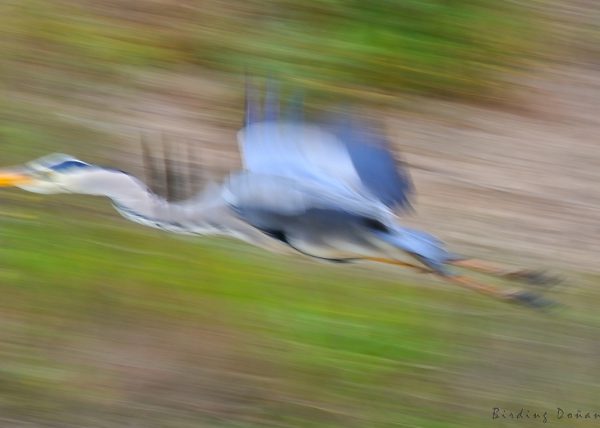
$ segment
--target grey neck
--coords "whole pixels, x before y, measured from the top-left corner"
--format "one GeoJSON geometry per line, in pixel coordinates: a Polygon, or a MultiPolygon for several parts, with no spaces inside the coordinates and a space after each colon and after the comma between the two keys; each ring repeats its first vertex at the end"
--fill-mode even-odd
{"type": "Polygon", "coordinates": [[[138,179],[121,171],[98,168],[87,172],[78,177],[76,189],[71,189],[77,193],[82,193],[109,197],[113,202],[115,209],[122,215],[129,220],[149,226],[181,233],[193,233],[194,225],[189,207],[181,203],[170,203],[152,192],[138,179]]]}

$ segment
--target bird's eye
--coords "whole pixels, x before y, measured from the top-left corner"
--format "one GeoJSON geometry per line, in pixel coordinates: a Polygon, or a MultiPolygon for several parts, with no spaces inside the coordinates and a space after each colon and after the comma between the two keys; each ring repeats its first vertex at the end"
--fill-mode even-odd
{"type": "Polygon", "coordinates": [[[45,170],[37,170],[36,173],[37,177],[43,180],[49,181],[53,181],[56,175],[57,174],[53,171],[48,169],[43,169],[45,170]]]}

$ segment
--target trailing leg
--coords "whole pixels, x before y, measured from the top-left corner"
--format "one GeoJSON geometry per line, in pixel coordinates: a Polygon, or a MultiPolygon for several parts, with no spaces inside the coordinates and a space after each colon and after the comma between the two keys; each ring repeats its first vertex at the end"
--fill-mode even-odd
{"type": "Polygon", "coordinates": [[[440,275],[440,277],[446,281],[467,289],[486,295],[499,300],[517,303],[534,308],[544,308],[555,305],[556,303],[536,293],[518,289],[503,290],[494,286],[476,281],[468,277],[457,275],[440,275]]]}
{"type": "Polygon", "coordinates": [[[487,274],[514,281],[520,281],[535,285],[554,285],[560,282],[560,278],[547,274],[540,270],[518,269],[514,269],[507,266],[478,259],[472,258],[458,258],[447,261],[447,263],[457,267],[463,268],[482,273],[487,274]]]}

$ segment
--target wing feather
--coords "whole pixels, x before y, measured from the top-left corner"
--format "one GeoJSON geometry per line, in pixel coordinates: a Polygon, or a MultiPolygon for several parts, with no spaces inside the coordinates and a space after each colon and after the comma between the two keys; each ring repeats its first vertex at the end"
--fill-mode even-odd
{"type": "Polygon", "coordinates": [[[352,115],[346,114],[340,118],[336,119],[330,127],[335,135],[344,142],[357,172],[363,184],[388,207],[396,209],[403,209],[410,208],[410,195],[414,192],[413,185],[407,170],[402,163],[395,159],[389,146],[389,142],[381,135],[374,131],[373,127],[367,125],[352,115]]]}
{"type": "Polygon", "coordinates": [[[351,115],[338,117],[324,125],[309,124],[301,121],[275,121],[278,103],[275,91],[270,84],[266,97],[265,117],[262,121],[258,118],[259,108],[253,88],[248,88],[247,103],[246,126],[238,135],[245,170],[253,173],[279,176],[302,181],[312,181],[342,193],[353,193],[370,194],[391,209],[405,209],[410,207],[409,197],[413,190],[408,173],[394,158],[387,142],[383,136],[375,132],[351,115]]]}

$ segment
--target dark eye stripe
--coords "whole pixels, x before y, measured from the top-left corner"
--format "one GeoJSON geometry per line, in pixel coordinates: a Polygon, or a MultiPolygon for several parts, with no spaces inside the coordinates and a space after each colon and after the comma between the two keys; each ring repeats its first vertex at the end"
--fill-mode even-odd
{"type": "Polygon", "coordinates": [[[72,168],[78,168],[87,167],[90,165],[83,162],[73,160],[69,160],[53,166],[51,168],[56,171],[60,171],[72,168]]]}

